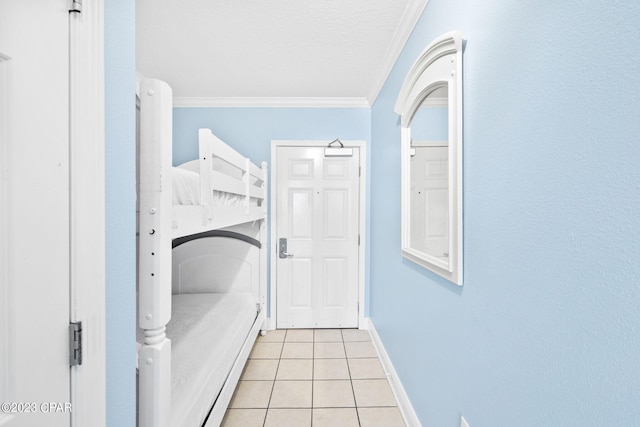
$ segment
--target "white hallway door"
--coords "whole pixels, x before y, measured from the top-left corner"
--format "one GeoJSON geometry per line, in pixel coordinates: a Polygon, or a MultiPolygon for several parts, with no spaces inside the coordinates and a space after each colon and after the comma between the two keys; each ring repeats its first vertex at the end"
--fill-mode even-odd
{"type": "Polygon", "coordinates": [[[0,402],[0,424],[4,427],[33,426],[70,426],[70,378],[68,337],[69,317],[69,0],[29,1],[0,0],[0,163],[1,173],[0,202],[0,402]]]}
{"type": "Polygon", "coordinates": [[[324,147],[296,147],[278,146],[277,153],[276,189],[277,193],[276,222],[276,233],[278,240],[278,250],[276,266],[277,305],[276,326],[280,328],[333,328],[358,326],[359,235],[359,148],[351,148],[353,155],[349,157],[324,157],[324,147]]]}

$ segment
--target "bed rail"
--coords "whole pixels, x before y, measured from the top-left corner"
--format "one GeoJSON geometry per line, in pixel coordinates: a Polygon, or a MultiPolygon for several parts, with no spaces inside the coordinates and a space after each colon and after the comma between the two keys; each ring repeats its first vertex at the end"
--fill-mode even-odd
{"type": "Polygon", "coordinates": [[[260,220],[266,218],[266,203],[267,191],[266,182],[268,173],[266,161],[259,167],[222,141],[208,129],[199,129],[199,163],[200,205],[174,205],[173,212],[172,237],[175,239],[213,229],[223,228],[238,224],[260,220]],[[216,202],[216,193],[232,195],[243,202],[236,205],[221,205],[216,202]]]}
{"type": "Polygon", "coordinates": [[[208,129],[199,129],[199,143],[201,183],[201,198],[202,204],[207,206],[212,205],[213,191],[219,191],[245,196],[245,205],[249,214],[250,199],[255,198],[261,206],[267,194],[263,186],[265,179],[265,170],[258,167],[222,141],[208,129]]]}

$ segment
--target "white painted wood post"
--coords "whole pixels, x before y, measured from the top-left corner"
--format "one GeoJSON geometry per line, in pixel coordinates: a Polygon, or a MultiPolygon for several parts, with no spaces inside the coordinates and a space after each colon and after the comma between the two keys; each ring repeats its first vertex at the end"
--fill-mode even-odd
{"type": "Polygon", "coordinates": [[[145,339],[139,351],[139,426],[144,427],[161,427],[169,425],[171,402],[171,343],[165,335],[166,326],[171,317],[171,270],[172,184],[172,90],[166,83],[158,80],[146,80],[141,81],[140,136],[140,167],[139,262],[139,325],[144,331],[145,339]]]}
{"type": "Polygon", "coordinates": [[[245,201],[246,207],[246,212],[248,216],[250,214],[251,202],[250,204],[251,194],[251,187],[252,183],[251,182],[252,178],[251,171],[251,163],[249,158],[245,158],[245,176],[244,176],[246,187],[246,197],[245,201]]]}
{"type": "Polygon", "coordinates": [[[213,149],[210,136],[211,132],[209,129],[199,129],[199,150],[200,156],[199,160],[200,188],[200,204],[207,207],[211,206],[213,202],[212,173],[213,163],[213,149]]]}
{"type": "Polygon", "coordinates": [[[267,240],[268,202],[268,166],[266,160],[261,163],[262,178],[263,182],[262,187],[262,196],[264,197],[262,203],[262,208],[264,215],[260,229],[260,240],[261,244],[260,255],[260,287],[259,291],[261,308],[265,315],[265,321],[261,328],[265,332],[267,329],[266,311],[267,303],[267,258],[268,244],[267,240]]]}

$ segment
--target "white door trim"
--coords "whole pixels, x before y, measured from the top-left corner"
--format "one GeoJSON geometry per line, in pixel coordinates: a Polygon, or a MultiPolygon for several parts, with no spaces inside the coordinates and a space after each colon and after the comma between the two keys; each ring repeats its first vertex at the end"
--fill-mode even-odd
{"type": "Polygon", "coordinates": [[[89,425],[101,427],[106,425],[105,296],[105,194],[104,55],[104,11],[103,0],[94,0],[83,4],[81,13],[70,13],[70,169],[70,322],[82,321],[83,331],[83,364],[71,368],[71,400],[73,407],[70,424],[80,426],[89,425]]]}
{"type": "MultiPolygon", "coordinates": [[[[277,165],[277,147],[326,147],[330,141],[318,140],[271,140],[271,167],[270,188],[271,194],[270,207],[270,275],[269,294],[270,298],[268,330],[276,329],[277,297],[276,277],[277,247],[276,221],[277,215],[277,181],[276,177],[277,165]]],[[[366,329],[368,324],[365,320],[365,296],[366,226],[366,181],[367,171],[366,167],[367,161],[366,142],[359,140],[341,141],[345,147],[359,148],[360,154],[359,201],[359,230],[360,242],[358,250],[359,263],[358,280],[358,302],[359,306],[358,321],[358,329],[366,329]]]]}
{"type": "MultiPolygon", "coordinates": [[[[3,286],[4,283],[8,283],[9,276],[8,272],[9,264],[7,257],[9,250],[8,239],[4,237],[8,235],[8,211],[7,207],[8,193],[8,155],[6,130],[7,126],[7,115],[6,61],[9,59],[0,52],[0,236],[3,236],[0,240],[0,402],[15,401],[13,396],[8,394],[13,388],[13,380],[10,368],[11,364],[9,360],[10,354],[9,350],[11,328],[9,324],[11,319],[9,301],[8,286],[3,286]]],[[[0,425],[12,416],[0,413],[0,425]]]]}

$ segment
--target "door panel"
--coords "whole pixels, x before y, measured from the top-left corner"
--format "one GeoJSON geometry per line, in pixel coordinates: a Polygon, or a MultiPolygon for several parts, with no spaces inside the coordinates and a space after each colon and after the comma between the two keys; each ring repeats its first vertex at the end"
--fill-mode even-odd
{"type": "Polygon", "coordinates": [[[325,180],[332,180],[330,179],[342,180],[347,179],[349,175],[348,172],[348,160],[344,159],[338,159],[324,158],[324,173],[323,175],[325,180]]]}
{"type": "Polygon", "coordinates": [[[348,267],[346,258],[324,258],[323,305],[328,308],[341,309],[346,309],[346,296],[343,291],[348,285],[348,267]]]}
{"type": "Polygon", "coordinates": [[[0,1],[0,46],[1,78],[0,136],[3,186],[0,203],[3,208],[0,224],[4,249],[0,253],[0,313],[1,320],[0,347],[0,402],[29,403],[29,413],[22,410],[0,412],[0,425],[11,427],[40,425],[53,426],[70,426],[70,387],[68,337],[69,313],[69,77],[69,2],[64,0],[36,1],[0,1]],[[60,411],[52,411],[49,402],[61,404],[60,411]]]}
{"type": "Polygon", "coordinates": [[[289,235],[294,239],[311,239],[313,226],[313,188],[296,188],[289,190],[289,206],[291,210],[291,217],[289,221],[290,229],[289,235]]]}
{"type": "Polygon", "coordinates": [[[290,273],[289,277],[295,278],[295,285],[290,288],[291,299],[290,300],[290,307],[293,309],[310,309],[312,306],[312,297],[313,275],[312,260],[309,258],[298,258],[290,260],[289,265],[290,273]]]}
{"type": "Polygon", "coordinates": [[[323,205],[324,213],[324,240],[345,240],[349,237],[347,232],[349,208],[349,195],[347,190],[343,189],[327,189],[324,193],[324,201],[323,205]]]}
{"type": "Polygon", "coordinates": [[[276,324],[278,328],[358,327],[358,273],[359,269],[358,248],[359,216],[359,149],[353,148],[353,157],[335,158],[324,158],[324,147],[278,147],[276,179],[277,203],[276,233],[279,238],[287,238],[287,252],[291,257],[278,257],[276,264],[277,308],[276,324]]]}

